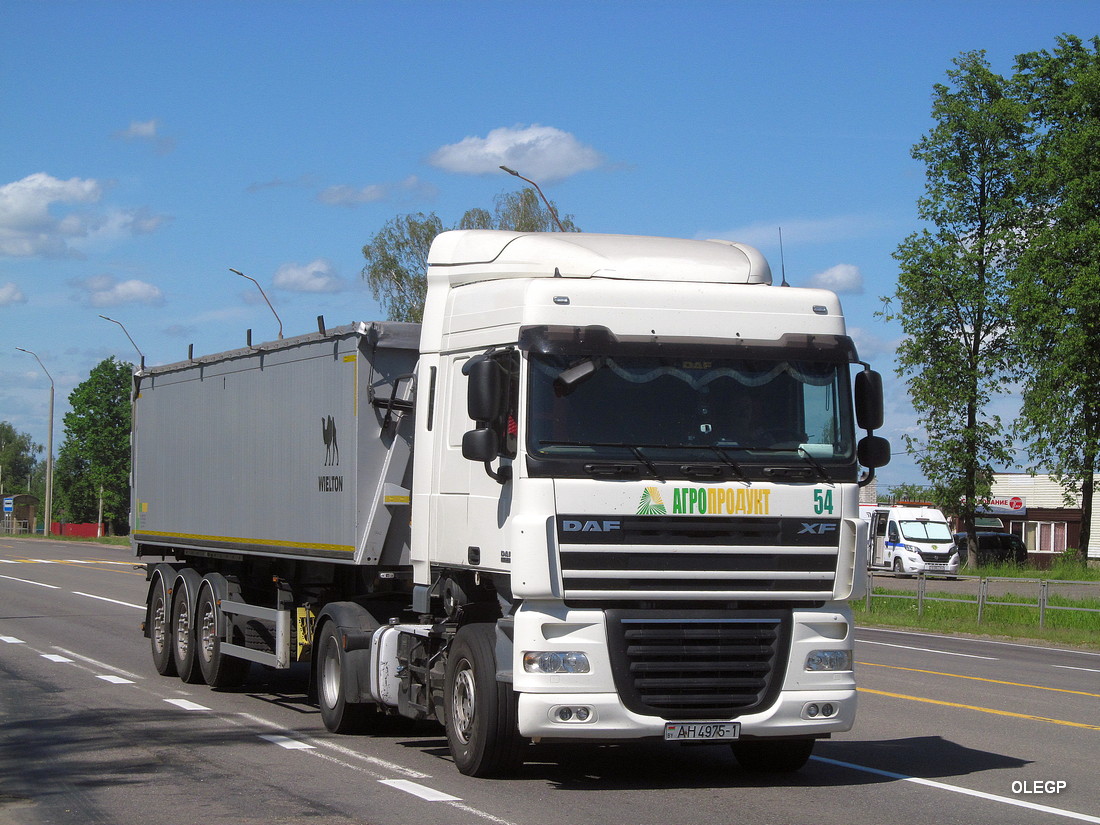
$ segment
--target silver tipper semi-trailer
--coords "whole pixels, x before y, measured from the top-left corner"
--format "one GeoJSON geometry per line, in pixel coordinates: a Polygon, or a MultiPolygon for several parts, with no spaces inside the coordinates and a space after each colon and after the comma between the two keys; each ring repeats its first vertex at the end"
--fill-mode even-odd
{"type": "Polygon", "coordinates": [[[382,714],[440,721],[459,771],[481,777],[508,772],[541,742],[608,742],[647,738],[730,743],[743,766],[764,770],[795,770],[808,759],[815,740],[852,727],[856,703],[849,600],[863,586],[867,533],[858,511],[858,485],[890,457],[887,443],[870,432],[882,426],[881,382],[856,356],[836,296],[826,291],[772,286],[768,263],[752,248],[725,242],[603,235],[462,231],[440,234],[431,249],[423,324],[359,323],[136,372],[135,376],[132,526],[135,553],[146,558],[149,582],[146,630],[158,672],[221,687],[243,682],[252,662],[280,668],[307,661],[325,725],[332,731],[368,730],[382,714]]]}

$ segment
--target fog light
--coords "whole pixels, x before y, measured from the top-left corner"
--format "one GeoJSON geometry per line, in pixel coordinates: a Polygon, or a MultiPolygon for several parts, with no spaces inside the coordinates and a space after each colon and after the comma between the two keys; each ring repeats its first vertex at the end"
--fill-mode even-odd
{"type": "Polygon", "coordinates": [[[835,712],[835,707],[831,704],[827,703],[822,706],[821,710],[824,716],[828,717],[832,717],[835,712]]]}
{"type": "Polygon", "coordinates": [[[583,723],[591,721],[595,721],[595,715],[593,709],[587,706],[554,706],[549,711],[550,718],[553,722],[573,724],[583,723]]]}
{"type": "Polygon", "coordinates": [[[848,650],[813,650],[807,656],[804,669],[811,672],[830,671],[852,671],[852,652],[848,650]]]}
{"type": "Polygon", "coordinates": [[[572,651],[565,652],[547,651],[530,651],[523,654],[523,664],[525,672],[534,673],[590,673],[590,665],[585,653],[572,651]]]}
{"type": "Polygon", "coordinates": [[[806,707],[806,715],[812,718],[817,717],[820,712],[819,706],[815,704],[811,704],[806,707]]]}

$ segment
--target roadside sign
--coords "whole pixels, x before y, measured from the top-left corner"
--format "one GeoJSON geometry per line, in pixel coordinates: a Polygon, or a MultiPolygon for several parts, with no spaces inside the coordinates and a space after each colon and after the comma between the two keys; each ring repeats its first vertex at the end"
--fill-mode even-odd
{"type": "Polygon", "coordinates": [[[14,510],[14,497],[5,497],[3,500],[3,513],[12,513],[14,510]]]}

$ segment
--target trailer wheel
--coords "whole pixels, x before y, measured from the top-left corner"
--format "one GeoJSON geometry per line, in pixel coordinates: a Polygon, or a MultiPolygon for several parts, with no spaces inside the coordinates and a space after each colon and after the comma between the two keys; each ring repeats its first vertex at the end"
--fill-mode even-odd
{"type": "Polygon", "coordinates": [[[805,765],[812,753],[815,743],[815,739],[800,739],[798,740],[764,741],[750,741],[736,742],[731,744],[735,758],[742,768],[748,771],[759,773],[788,773],[797,771],[805,765]]]}
{"type": "Polygon", "coordinates": [[[196,633],[196,654],[202,676],[207,685],[216,688],[238,687],[246,680],[250,667],[250,661],[223,654],[220,649],[221,641],[219,629],[226,619],[219,609],[211,587],[205,583],[201,590],[196,611],[197,620],[196,633]]]}
{"type": "Polygon", "coordinates": [[[169,603],[166,586],[163,576],[158,576],[150,594],[149,609],[149,632],[152,656],[156,671],[163,676],[175,676],[177,672],[170,638],[170,626],[169,603]]]}
{"type": "Polygon", "coordinates": [[[195,630],[193,626],[191,606],[186,589],[178,586],[173,599],[170,630],[173,657],[176,670],[181,679],[187,684],[197,684],[204,681],[196,658],[195,630]]]}
{"type": "Polygon", "coordinates": [[[508,775],[522,765],[525,742],[517,733],[517,698],[510,685],[496,681],[495,628],[491,623],[476,623],[460,628],[451,645],[445,671],[445,726],[449,749],[460,772],[466,775],[481,777],[508,775]]]}
{"type": "Polygon", "coordinates": [[[335,622],[326,622],[321,635],[317,656],[316,692],[322,719],[327,729],[333,733],[348,734],[364,731],[370,718],[375,712],[375,705],[348,702],[343,689],[344,681],[343,673],[347,665],[347,657],[338,635],[335,622]]]}

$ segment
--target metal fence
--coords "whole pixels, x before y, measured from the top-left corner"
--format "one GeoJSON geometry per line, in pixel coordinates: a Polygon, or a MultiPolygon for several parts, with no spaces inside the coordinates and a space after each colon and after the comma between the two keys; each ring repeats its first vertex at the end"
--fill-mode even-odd
{"type": "Polygon", "coordinates": [[[11,518],[6,518],[0,521],[0,534],[16,535],[29,533],[28,520],[22,520],[11,518]]]}
{"type": "Polygon", "coordinates": [[[1056,592],[1064,587],[1078,589],[1073,598],[1100,600],[1100,582],[1033,579],[1004,577],[957,576],[946,580],[935,576],[934,583],[939,595],[928,595],[928,577],[923,573],[902,577],[895,574],[868,570],[864,609],[871,613],[873,599],[891,599],[916,600],[918,615],[923,616],[926,602],[951,602],[977,605],[977,623],[982,623],[985,610],[990,607],[1016,607],[1037,609],[1040,628],[1045,626],[1048,611],[1075,611],[1089,613],[1100,613],[1100,608],[1051,604],[1051,596],[1060,595],[1064,598],[1071,598],[1056,592]],[[891,579],[895,588],[914,589],[913,594],[874,593],[875,578],[891,579]],[[1008,590],[1006,584],[1036,588],[1036,602],[1007,601],[1023,597],[1013,592],[991,592],[1008,590]],[[953,590],[958,594],[942,595],[953,590]]]}

